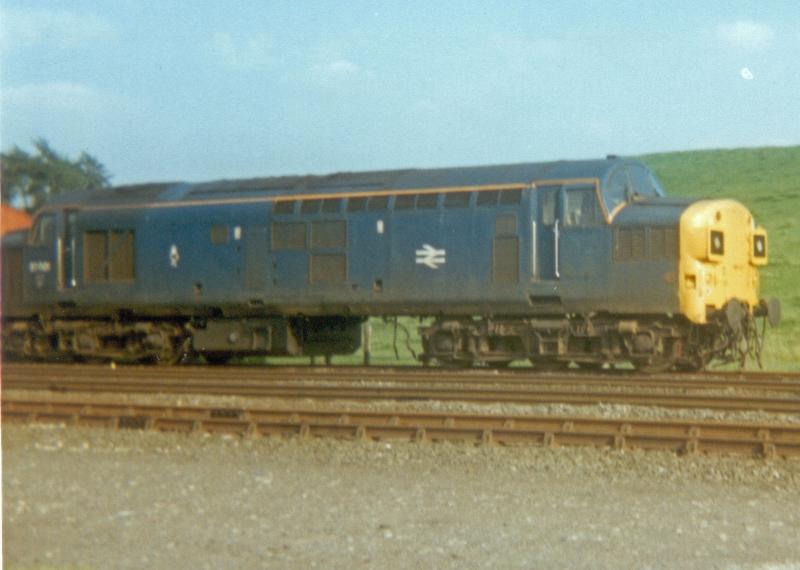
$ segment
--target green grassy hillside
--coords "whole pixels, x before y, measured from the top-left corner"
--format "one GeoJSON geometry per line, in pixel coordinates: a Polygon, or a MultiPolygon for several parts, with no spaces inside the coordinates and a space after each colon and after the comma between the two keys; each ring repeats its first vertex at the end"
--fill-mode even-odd
{"type": "Polygon", "coordinates": [[[655,154],[638,157],[655,171],[662,182],[668,195],[736,199],[749,208],[759,224],[767,229],[769,242],[769,265],[761,271],[762,297],[776,296],[781,300],[783,307],[783,319],[779,329],[767,330],[767,343],[765,351],[765,364],[766,368],[800,369],[800,146],[790,147],[696,151],[655,154]]]}

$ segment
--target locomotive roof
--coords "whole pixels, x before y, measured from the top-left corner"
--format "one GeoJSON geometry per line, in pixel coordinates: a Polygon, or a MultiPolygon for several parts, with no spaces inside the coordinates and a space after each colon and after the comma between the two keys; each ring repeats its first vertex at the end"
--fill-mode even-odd
{"type": "Polygon", "coordinates": [[[634,161],[613,157],[602,160],[563,161],[449,168],[392,170],[359,172],[343,172],[324,175],[305,175],[226,180],[196,183],[175,182],[132,185],[73,192],[54,197],[48,205],[90,203],[96,206],[132,205],[162,202],[198,201],[245,198],[265,198],[284,195],[327,194],[398,190],[467,187],[513,184],[528,184],[534,181],[597,178],[602,184],[616,168],[623,164],[638,163],[634,161]]]}

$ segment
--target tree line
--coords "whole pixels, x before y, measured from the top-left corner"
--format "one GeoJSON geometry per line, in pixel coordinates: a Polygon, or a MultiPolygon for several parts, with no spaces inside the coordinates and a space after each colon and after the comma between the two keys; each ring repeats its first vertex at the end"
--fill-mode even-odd
{"type": "Polygon", "coordinates": [[[84,151],[74,160],[54,150],[43,137],[33,141],[34,152],[30,153],[16,146],[0,155],[0,162],[2,169],[0,180],[0,191],[3,202],[31,213],[53,196],[68,191],[108,187],[112,176],[98,159],[84,151]]]}

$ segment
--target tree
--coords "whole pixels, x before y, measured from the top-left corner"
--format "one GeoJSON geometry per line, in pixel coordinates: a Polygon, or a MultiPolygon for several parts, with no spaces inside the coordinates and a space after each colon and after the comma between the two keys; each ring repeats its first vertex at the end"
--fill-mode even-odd
{"type": "Polygon", "coordinates": [[[35,154],[30,154],[16,146],[8,152],[4,152],[1,156],[2,174],[0,190],[2,194],[2,201],[31,213],[53,196],[67,191],[109,187],[111,176],[96,158],[84,152],[74,161],[53,150],[44,138],[33,140],[35,154]]]}

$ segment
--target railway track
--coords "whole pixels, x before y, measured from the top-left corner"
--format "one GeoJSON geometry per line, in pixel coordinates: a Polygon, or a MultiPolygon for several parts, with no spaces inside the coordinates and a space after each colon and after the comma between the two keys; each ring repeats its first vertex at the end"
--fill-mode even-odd
{"type": "MultiPolygon", "coordinates": [[[[205,379],[227,377],[239,380],[267,381],[285,378],[326,379],[336,381],[358,378],[378,379],[389,378],[394,382],[479,383],[530,384],[579,383],[588,385],[639,386],[694,389],[714,389],[718,388],[780,390],[800,390],[800,372],[707,371],[696,373],[668,373],[653,375],[641,375],[632,370],[606,370],[588,373],[578,369],[559,372],[543,372],[530,368],[489,369],[481,368],[458,370],[412,366],[365,367],[359,366],[287,366],[237,365],[224,367],[210,366],[180,366],[170,367],[123,365],[117,369],[132,377],[180,380],[186,378],[205,379]]],[[[89,377],[111,377],[109,365],[4,363],[3,375],[35,374],[56,379],[80,376],[89,377]]]]}
{"type": "Polygon", "coordinates": [[[487,444],[536,444],[550,446],[590,446],[623,449],[668,450],[681,453],[721,453],[768,457],[800,456],[800,425],[748,424],[702,421],[644,420],[550,416],[532,416],[397,412],[375,412],[249,409],[192,406],[188,407],[117,404],[100,404],[89,402],[43,402],[11,398],[3,400],[3,421],[60,423],[79,426],[203,433],[227,433],[247,437],[286,435],[347,438],[351,439],[425,441],[456,440],[487,444]]]}
{"type": "Polygon", "coordinates": [[[720,410],[755,410],[775,413],[800,414],[800,381],[769,379],[743,380],[737,376],[708,379],[663,378],[571,375],[523,377],[516,373],[483,372],[457,375],[403,370],[286,368],[271,370],[265,375],[263,369],[190,367],[171,368],[135,367],[70,366],[12,365],[3,370],[3,389],[48,390],[62,392],[165,393],[357,401],[386,400],[429,400],[492,403],[597,405],[601,403],[720,410]]]}

